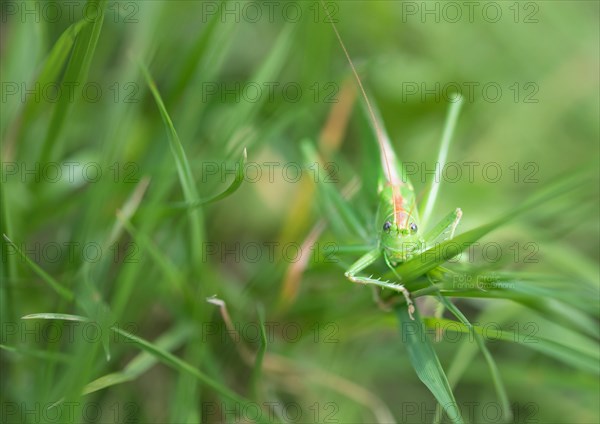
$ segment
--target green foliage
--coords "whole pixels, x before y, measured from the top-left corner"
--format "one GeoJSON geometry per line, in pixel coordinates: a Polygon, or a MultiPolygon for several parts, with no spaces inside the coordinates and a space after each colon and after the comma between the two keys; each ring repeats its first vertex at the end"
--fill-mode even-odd
{"type": "Polygon", "coordinates": [[[110,2],[89,0],[87,16],[78,4],[71,16],[64,7],[58,20],[21,14],[24,2],[2,3],[0,136],[2,141],[0,312],[0,401],[8,422],[23,422],[22,409],[43,411],[62,422],[82,422],[95,406],[103,415],[92,422],[232,422],[246,418],[252,422],[600,422],[598,235],[598,4],[594,2],[499,2],[503,17],[493,24],[481,13],[455,23],[421,14],[421,2],[326,2],[341,34],[427,214],[429,228],[457,207],[464,212],[456,236],[390,271],[382,260],[367,270],[381,279],[402,280],[418,306],[413,322],[402,299],[384,290],[383,300],[398,299],[394,314],[378,309],[368,288],[351,283],[343,276],[349,265],[376,245],[378,150],[365,112],[353,104],[349,68],[320,3],[299,2],[252,22],[247,3],[163,1],[110,2]],[[445,119],[456,87],[462,89],[463,103],[445,119]],[[491,102],[493,88],[501,87],[501,98],[491,102]],[[301,12],[297,20],[290,14],[296,5],[301,12]],[[448,164],[436,174],[435,161],[448,164]],[[296,405],[303,418],[293,420],[296,405]]]}

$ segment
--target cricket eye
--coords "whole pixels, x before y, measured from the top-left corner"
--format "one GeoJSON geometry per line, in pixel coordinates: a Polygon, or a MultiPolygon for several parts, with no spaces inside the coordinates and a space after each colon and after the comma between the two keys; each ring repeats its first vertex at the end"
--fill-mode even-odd
{"type": "Polygon", "coordinates": [[[417,232],[417,228],[418,229],[416,224],[415,223],[411,223],[410,225],[410,229],[413,234],[417,232]]]}
{"type": "Polygon", "coordinates": [[[392,224],[390,223],[392,222],[386,221],[383,226],[383,230],[386,232],[389,232],[391,228],[392,224]]]}

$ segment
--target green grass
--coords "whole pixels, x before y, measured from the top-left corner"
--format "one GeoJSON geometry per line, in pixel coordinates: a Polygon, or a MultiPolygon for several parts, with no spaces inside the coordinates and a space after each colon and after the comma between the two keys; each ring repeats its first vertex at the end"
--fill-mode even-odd
{"type": "MultiPolygon", "coordinates": [[[[446,22],[408,12],[422,2],[341,2],[327,5],[423,205],[436,198],[435,208],[428,208],[429,227],[459,206],[464,213],[455,238],[395,269],[416,300],[418,321],[411,321],[402,303],[393,314],[377,308],[369,289],[348,282],[343,272],[376,242],[378,151],[368,118],[360,107],[348,64],[319,2],[299,2],[299,21],[275,6],[272,22],[266,12],[253,23],[247,3],[179,1],[87,2],[100,12],[87,20],[77,5],[72,16],[50,21],[45,14],[20,16],[24,2],[3,2],[0,46],[2,90],[0,132],[2,139],[0,353],[1,422],[340,422],[508,422],[597,423],[600,419],[598,159],[599,155],[598,4],[590,1],[520,3],[518,17],[512,2],[498,2],[503,18],[490,24],[477,8],[474,21],[446,22]],[[464,90],[461,114],[448,117],[449,103],[443,93],[474,85],[473,99],[464,90]],[[502,87],[501,99],[491,102],[480,89],[487,84],[502,87]],[[52,89],[74,85],[73,96],[53,100],[52,89]],[[447,162],[440,184],[431,184],[437,160],[447,162]],[[437,83],[443,95],[423,94],[422,88],[435,89],[437,83]],[[238,5],[242,16],[222,15],[238,5]],[[538,22],[524,22],[531,12],[538,22]]],[[[392,280],[396,276],[379,262],[369,272],[392,280]]]]}

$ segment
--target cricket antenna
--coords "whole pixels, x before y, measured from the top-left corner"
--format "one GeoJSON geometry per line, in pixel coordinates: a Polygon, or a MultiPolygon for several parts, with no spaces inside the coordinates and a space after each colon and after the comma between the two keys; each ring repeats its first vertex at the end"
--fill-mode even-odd
{"type": "Polygon", "coordinates": [[[353,74],[356,80],[367,107],[369,114],[374,126],[378,143],[380,147],[385,165],[387,177],[387,181],[391,183],[393,192],[394,216],[394,222],[396,222],[397,216],[401,208],[398,204],[400,197],[396,184],[394,184],[389,160],[388,159],[387,150],[384,144],[384,135],[375,114],[357,71],[347,49],[344,44],[336,26],[323,0],[320,0],[321,4],[331,24],[340,45],[347,59],[353,74]]]}

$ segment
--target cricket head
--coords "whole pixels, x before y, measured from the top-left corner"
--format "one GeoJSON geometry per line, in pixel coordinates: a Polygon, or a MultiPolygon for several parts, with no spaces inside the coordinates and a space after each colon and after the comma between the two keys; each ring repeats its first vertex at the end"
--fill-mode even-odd
{"type": "Polygon", "coordinates": [[[411,214],[404,210],[396,211],[392,210],[385,214],[380,214],[378,221],[380,236],[380,244],[382,248],[386,250],[387,256],[394,262],[404,262],[410,259],[421,251],[423,247],[423,241],[417,215],[411,214]]]}
{"type": "Polygon", "coordinates": [[[419,226],[415,219],[411,219],[408,215],[404,221],[390,219],[384,221],[381,227],[380,245],[387,251],[388,257],[397,262],[404,262],[408,260],[421,250],[423,241],[419,231],[419,226]]]}

